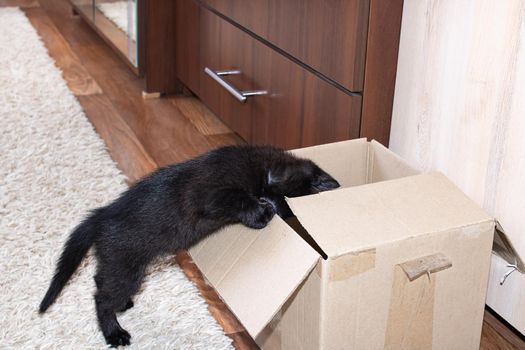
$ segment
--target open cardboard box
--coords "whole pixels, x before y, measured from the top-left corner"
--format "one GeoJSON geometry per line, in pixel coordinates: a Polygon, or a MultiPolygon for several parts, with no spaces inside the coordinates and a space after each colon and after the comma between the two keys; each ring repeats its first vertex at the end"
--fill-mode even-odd
{"type": "Polygon", "coordinates": [[[312,159],[341,183],[341,189],[309,196],[287,199],[301,226],[296,231],[276,216],[264,230],[252,230],[240,225],[230,226],[205,240],[190,250],[192,258],[208,280],[262,348],[277,349],[479,349],[480,338],[495,221],[468,198],[440,173],[418,173],[397,156],[377,142],[359,139],[291,151],[299,156],[312,159]]]}

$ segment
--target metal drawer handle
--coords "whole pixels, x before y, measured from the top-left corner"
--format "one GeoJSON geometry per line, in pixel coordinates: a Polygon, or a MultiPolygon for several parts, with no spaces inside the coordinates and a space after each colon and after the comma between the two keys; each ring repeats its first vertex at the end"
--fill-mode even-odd
{"type": "Polygon", "coordinates": [[[241,91],[236,88],[228,82],[221,77],[223,76],[232,75],[236,75],[241,74],[241,70],[232,70],[214,71],[207,67],[206,66],[204,70],[206,74],[207,74],[223,87],[237,99],[242,103],[244,103],[248,96],[264,95],[267,94],[267,90],[259,90],[241,91]]]}

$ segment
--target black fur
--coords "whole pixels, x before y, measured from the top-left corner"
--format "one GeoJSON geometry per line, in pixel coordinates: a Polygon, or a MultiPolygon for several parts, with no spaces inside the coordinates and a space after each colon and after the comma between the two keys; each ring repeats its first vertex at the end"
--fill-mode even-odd
{"type": "Polygon", "coordinates": [[[147,266],[158,256],[173,253],[180,249],[187,249],[208,235],[229,224],[240,223],[252,228],[259,229],[264,228],[276,213],[285,218],[293,214],[283,198],[310,194],[339,187],[337,181],[309,160],[299,159],[282,150],[267,146],[230,146],[217,149],[183,163],[161,168],[135,184],[109,205],[95,210],[72,232],[57,265],[56,272],[38,311],[43,314],[55,300],[89,249],[93,244],[97,262],[95,303],[100,328],[108,344],[114,346],[130,344],[130,334],[119,326],[115,312],[123,311],[133,306],[132,297],[139,289],[147,266]]]}

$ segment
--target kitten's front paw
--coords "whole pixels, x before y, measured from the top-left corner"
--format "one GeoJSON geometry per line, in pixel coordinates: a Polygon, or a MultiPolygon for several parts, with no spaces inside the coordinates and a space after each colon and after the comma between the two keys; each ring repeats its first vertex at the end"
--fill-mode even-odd
{"type": "Polygon", "coordinates": [[[242,219],[242,223],[248,227],[256,229],[260,229],[264,228],[273,217],[276,213],[275,206],[271,203],[263,199],[260,199],[257,205],[251,210],[247,211],[242,219]]]}
{"type": "Polygon", "coordinates": [[[269,202],[274,206],[275,210],[275,214],[279,215],[283,220],[285,220],[290,217],[295,216],[294,215],[283,196],[277,196],[273,195],[275,196],[262,197],[261,200],[265,200],[269,202]]]}

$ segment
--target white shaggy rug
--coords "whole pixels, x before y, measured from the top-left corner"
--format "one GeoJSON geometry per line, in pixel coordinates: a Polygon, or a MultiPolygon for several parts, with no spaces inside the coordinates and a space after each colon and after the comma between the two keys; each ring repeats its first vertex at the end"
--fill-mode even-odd
{"type": "MultiPolygon", "coordinates": [[[[93,299],[94,287],[93,275],[95,264],[91,257],[85,260],[54,305],[42,316],[38,315],[37,308],[47,289],[64,242],[70,231],[86,213],[88,209],[107,203],[126,188],[125,180],[107,153],[103,142],[97,135],[81,109],[27,18],[18,8],[0,8],[0,285],[0,349],[97,349],[106,347],[103,336],[98,330],[93,299]]],[[[209,313],[195,286],[185,278],[178,266],[165,260],[147,277],[142,290],[135,298],[135,307],[119,316],[119,321],[132,335],[132,349],[232,349],[231,342],[209,313]]]]}
{"type": "Polygon", "coordinates": [[[136,41],[137,15],[136,1],[126,1],[122,1],[106,2],[98,2],[96,6],[100,11],[120,29],[130,37],[134,41],[136,41]]]}

